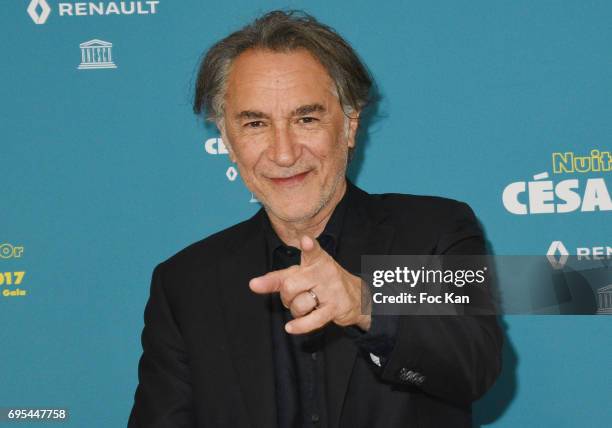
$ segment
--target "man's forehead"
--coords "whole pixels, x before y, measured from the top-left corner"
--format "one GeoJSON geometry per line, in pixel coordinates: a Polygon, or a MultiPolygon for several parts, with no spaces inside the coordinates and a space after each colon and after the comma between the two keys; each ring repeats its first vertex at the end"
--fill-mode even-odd
{"type": "Polygon", "coordinates": [[[289,73],[298,71],[319,72],[329,77],[327,70],[307,49],[298,49],[279,52],[266,49],[249,49],[243,52],[233,60],[231,74],[240,74],[244,78],[243,74],[262,73],[267,73],[280,76],[289,73]]]}
{"type": "Polygon", "coordinates": [[[335,85],[327,71],[308,51],[302,49],[288,52],[275,52],[267,50],[249,50],[240,55],[235,61],[231,68],[226,89],[226,112],[238,119],[263,118],[281,115],[287,117],[318,113],[324,114],[341,108],[335,85]]]}
{"type": "Polygon", "coordinates": [[[302,91],[308,91],[312,93],[335,93],[333,81],[325,69],[311,54],[304,50],[281,53],[269,51],[250,50],[245,52],[235,59],[229,73],[226,90],[229,96],[246,95],[264,95],[278,91],[288,95],[302,91]]]}

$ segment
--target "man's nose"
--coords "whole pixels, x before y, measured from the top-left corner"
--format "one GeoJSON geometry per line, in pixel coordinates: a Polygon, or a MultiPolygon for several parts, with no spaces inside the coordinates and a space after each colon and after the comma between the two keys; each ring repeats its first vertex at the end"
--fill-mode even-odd
{"type": "Polygon", "coordinates": [[[269,158],[279,166],[290,166],[294,164],[299,157],[300,146],[296,142],[294,136],[291,135],[291,131],[288,126],[275,126],[274,131],[273,140],[268,150],[269,154],[269,158]]]}

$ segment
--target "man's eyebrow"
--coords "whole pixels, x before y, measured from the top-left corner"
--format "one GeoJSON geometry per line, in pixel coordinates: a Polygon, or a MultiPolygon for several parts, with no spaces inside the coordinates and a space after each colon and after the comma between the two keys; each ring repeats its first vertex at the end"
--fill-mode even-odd
{"type": "MultiPolygon", "coordinates": [[[[291,116],[302,116],[317,112],[323,113],[326,112],[326,108],[322,104],[316,103],[311,104],[302,105],[291,112],[291,116]]],[[[237,120],[244,119],[269,119],[269,115],[260,111],[249,110],[245,110],[240,112],[235,116],[237,120]]]]}
{"type": "Polygon", "coordinates": [[[323,113],[326,112],[326,108],[322,105],[318,103],[312,103],[314,104],[303,105],[297,108],[292,112],[292,116],[302,116],[317,112],[323,113]]]}
{"type": "Polygon", "coordinates": [[[261,111],[257,111],[245,110],[246,111],[242,111],[236,115],[236,119],[258,119],[269,118],[269,116],[261,111]]]}

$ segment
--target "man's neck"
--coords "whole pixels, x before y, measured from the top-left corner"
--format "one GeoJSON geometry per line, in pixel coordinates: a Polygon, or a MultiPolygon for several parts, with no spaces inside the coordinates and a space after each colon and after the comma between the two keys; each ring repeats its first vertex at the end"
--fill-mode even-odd
{"type": "Polygon", "coordinates": [[[347,184],[345,178],[338,185],[338,187],[329,201],[317,214],[310,218],[297,222],[289,222],[281,219],[268,212],[268,216],[271,224],[278,237],[287,245],[300,248],[300,239],[304,234],[314,238],[318,237],[323,232],[335,209],[347,190],[347,184]]]}

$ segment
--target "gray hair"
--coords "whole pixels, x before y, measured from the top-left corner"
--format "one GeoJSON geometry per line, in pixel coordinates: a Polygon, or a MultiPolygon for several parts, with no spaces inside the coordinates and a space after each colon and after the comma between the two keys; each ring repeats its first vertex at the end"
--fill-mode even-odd
{"type": "Polygon", "coordinates": [[[324,66],[334,83],[337,94],[345,115],[355,111],[359,112],[368,104],[372,82],[372,77],[349,44],[331,28],[319,22],[313,17],[301,11],[284,11],[276,10],[265,14],[246,26],[219,41],[208,50],[200,65],[197,77],[193,107],[194,113],[198,115],[204,113],[208,120],[219,123],[224,111],[224,101],[227,79],[232,63],[240,54],[249,49],[264,49],[276,52],[288,52],[298,49],[306,49],[324,66]]]}

